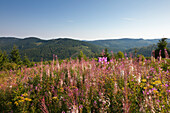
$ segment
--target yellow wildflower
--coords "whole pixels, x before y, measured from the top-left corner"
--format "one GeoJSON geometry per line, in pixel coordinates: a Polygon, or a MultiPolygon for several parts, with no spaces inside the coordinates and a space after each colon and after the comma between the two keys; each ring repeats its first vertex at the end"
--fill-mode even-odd
{"type": "Polygon", "coordinates": [[[152,82],[152,84],[157,84],[154,82],[152,82]]]}
{"type": "Polygon", "coordinates": [[[19,103],[24,102],[24,100],[18,100],[19,103]]]}
{"type": "Polygon", "coordinates": [[[154,89],[153,91],[154,93],[158,93],[158,91],[154,89]]]}
{"type": "Polygon", "coordinates": [[[19,105],[17,101],[14,103],[17,107],[19,105]]]}
{"type": "Polygon", "coordinates": [[[151,86],[150,84],[149,88],[153,88],[152,84],[151,86]]]}
{"type": "Polygon", "coordinates": [[[144,89],[147,89],[147,87],[144,87],[144,89]]]}
{"type": "Polygon", "coordinates": [[[155,84],[161,84],[161,82],[162,81],[159,80],[155,81],[155,84]]]}
{"type": "Polygon", "coordinates": [[[22,100],[24,100],[24,97],[20,97],[22,96],[18,97],[22,100]]]}
{"type": "Polygon", "coordinates": [[[144,87],[144,85],[146,84],[142,83],[141,82],[140,87],[144,87]]]}
{"type": "Polygon", "coordinates": [[[58,99],[58,97],[53,97],[54,100],[58,99]]]}
{"type": "Polygon", "coordinates": [[[142,82],[146,82],[147,80],[146,79],[142,79],[142,82]]]}
{"type": "Polygon", "coordinates": [[[32,101],[32,99],[26,98],[24,99],[27,101],[32,101]]]}
{"type": "Polygon", "coordinates": [[[162,94],[158,94],[158,96],[162,96],[162,94]]]}
{"type": "Polygon", "coordinates": [[[28,94],[26,93],[24,93],[23,96],[28,96],[28,94]]]}
{"type": "Polygon", "coordinates": [[[10,105],[13,103],[11,102],[6,103],[9,105],[10,105]]]}
{"type": "Polygon", "coordinates": [[[124,90],[124,88],[121,89],[124,90]]]}

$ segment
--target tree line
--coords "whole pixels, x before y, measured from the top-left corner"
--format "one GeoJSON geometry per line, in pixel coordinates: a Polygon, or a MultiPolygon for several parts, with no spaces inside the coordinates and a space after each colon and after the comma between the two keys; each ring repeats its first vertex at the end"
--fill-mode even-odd
{"type": "Polygon", "coordinates": [[[21,68],[19,67],[24,66],[29,67],[34,65],[34,62],[31,62],[25,54],[23,61],[21,58],[19,51],[19,49],[17,49],[17,48],[14,44],[14,46],[9,55],[7,55],[6,51],[1,51],[0,49],[0,70],[7,70],[21,68]]]}
{"type": "MultiPolygon", "coordinates": [[[[6,52],[7,51],[1,51],[0,49],[0,70],[7,70],[21,68],[19,67],[24,66],[29,67],[34,66],[35,62],[32,61],[32,63],[26,55],[25,53],[23,60],[22,58],[21,60],[21,54],[20,56],[19,50],[15,45],[8,56],[6,52]]],[[[169,57],[170,52],[168,48],[167,49],[167,45],[166,38],[162,38],[157,44],[157,47],[153,53],[155,58],[157,58],[161,56],[163,58],[167,57],[167,56],[169,57]]],[[[97,55],[96,53],[95,56],[92,57],[96,59],[97,61],[98,59],[98,57],[107,57],[107,60],[110,61],[112,57],[117,59],[121,58],[125,58],[126,54],[124,54],[124,53],[120,51],[117,53],[113,53],[111,54],[109,53],[107,48],[104,49],[102,53],[97,55]]],[[[84,55],[82,51],[80,51],[80,54],[75,58],[78,58],[80,61],[82,58],[86,60],[87,58],[85,54],[84,55]]],[[[141,57],[144,61],[145,57],[142,54],[137,56],[136,55],[135,53],[135,57],[141,57]]]]}
{"type": "MultiPolygon", "coordinates": [[[[163,58],[169,58],[170,51],[169,50],[167,46],[167,38],[162,38],[157,44],[157,45],[156,49],[152,51],[152,56],[156,59],[160,57],[163,58]]],[[[126,55],[128,54],[121,52],[123,51],[120,51],[116,53],[109,54],[108,51],[107,47],[106,49],[105,47],[105,52],[104,50],[100,56],[101,57],[107,57],[108,62],[112,57],[113,59],[113,57],[117,59],[121,58],[121,59],[126,57],[124,56],[133,56],[138,58],[141,57],[143,61],[145,58],[143,54],[138,54],[137,56],[137,50],[135,50],[134,55],[126,55]]],[[[148,58],[150,58],[149,56],[148,58]]]]}

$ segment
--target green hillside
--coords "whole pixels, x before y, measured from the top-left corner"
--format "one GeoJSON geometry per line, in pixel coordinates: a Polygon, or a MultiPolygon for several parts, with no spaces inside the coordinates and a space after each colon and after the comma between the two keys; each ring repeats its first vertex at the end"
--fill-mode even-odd
{"type": "Polygon", "coordinates": [[[23,39],[13,38],[14,37],[6,38],[2,37],[1,39],[0,37],[0,50],[5,50],[9,54],[15,44],[17,46],[20,52],[21,56],[22,59],[24,55],[27,55],[30,60],[36,61],[40,61],[42,57],[45,60],[52,60],[53,56],[53,54],[55,54],[61,59],[63,59],[71,57],[77,57],[81,50],[82,50],[84,54],[88,57],[92,57],[101,52],[103,48],[99,46],[94,45],[87,42],[80,41],[71,39],[64,38],[64,39],[43,40],[33,37],[23,39]]]}
{"type": "MultiPolygon", "coordinates": [[[[151,56],[151,52],[157,48],[157,45],[153,44],[154,45],[150,45],[145,47],[133,48],[123,51],[127,53],[131,53],[135,54],[135,50],[137,54],[141,54],[145,56],[146,57],[150,57],[151,56]]],[[[167,45],[167,49],[168,47],[170,50],[170,43],[168,43],[167,45]]]]}
{"type": "MultiPolygon", "coordinates": [[[[88,41],[88,42],[93,44],[98,45],[105,47],[109,49],[109,51],[117,52],[119,51],[123,51],[127,49],[139,47],[149,46],[150,45],[155,44],[160,40],[158,39],[150,39],[146,40],[142,39],[133,39],[126,38],[122,39],[112,39],[104,40],[88,41]]],[[[167,39],[167,42],[170,42],[170,39],[167,39]]]]}
{"type": "MultiPolygon", "coordinates": [[[[36,61],[40,61],[42,57],[45,60],[52,60],[53,58],[53,54],[57,54],[58,58],[63,59],[72,57],[73,58],[77,57],[80,53],[81,49],[87,57],[94,57],[101,53],[103,48],[107,48],[109,52],[112,51],[116,53],[119,51],[123,51],[128,53],[130,52],[134,53],[136,48],[138,54],[142,54],[145,56],[150,56],[152,50],[156,49],[156,45],[159,40],[160,39],[152,39],[148,40],[140,39],[127,39],[129,38],[123,39],[101,40],[91,41],[82,41],[65,38],[54,39],[50,40],[44,40],[34,37],[32,37],[21,39],[13,37],[0,37],[0,50],[4,51],[4,50],[9,54],[15,44],[17,46],[20,52],[22,60],[25,55],[31,60],[36,61]]],[[[167,42],[170,42],[170,39],[167,39],[167,42]]]]}

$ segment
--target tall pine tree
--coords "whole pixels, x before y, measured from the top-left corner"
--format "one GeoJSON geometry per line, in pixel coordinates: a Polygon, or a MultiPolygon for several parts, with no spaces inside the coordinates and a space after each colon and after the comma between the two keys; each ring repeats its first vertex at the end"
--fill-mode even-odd
{"type": "Polygon", "coordinates": [[[8,62],[8,60],[7,56],[6,51],[2,52],[0,49],[0,70],[1,70],[6,62],[8,62]]]}
{"type": "Polygon", "coordinates": [[[11,61],[17,64],[21,64],[21,60],[19,51],[15,45],[14,46],[10,54],[10,57],[11,61]]]}
{"type": "Polygon", "coordinates": [[[168,38],[163,38],[160,40],[159,41],[157,44],[158,47],[157,48],[155,51],[155,57],[156,59],[159,55],[159,51],[160,53],[161,52],[161,57],[164,58],[165,58],[165,48],[167,51],[169,55],[170,53],[170,52],[167,47],[167,43],[166,40],[168,38]],[[160,50],[161,50],[161,51],[160,51],[160,50]]]}

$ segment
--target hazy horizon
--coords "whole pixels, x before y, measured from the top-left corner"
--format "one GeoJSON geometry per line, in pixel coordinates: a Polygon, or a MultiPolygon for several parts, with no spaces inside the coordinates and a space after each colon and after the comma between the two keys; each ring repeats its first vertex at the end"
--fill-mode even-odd
{"type": "MultiPolygon", "coordinates": [[[[33,38],[38,38],[42,40],[48,40],[61,39],[65,39],[63,38],[70,39],[79,40],[82,41],[89,41],[102,40],[110,40],[114,39],[112,40],[117,39],[141,39],[148,40],[152,40],[157,39],[155,40],[160,39],[162,39],[160,38],[130,38],[126,37],[122,38],[108,38],[102,39],[104,38],[98,39],[89,39],[85,40],[77,38],[77,39],[76,38],[68,37],[60,37],[48,38],[44,38],[33,36],[23,37],[9,36],[0,36],[0,38],[16,38],[20,39],[33,38]]],[[[170,39],[170,38],[165,37],[161,37],[164,38],[170,39]]]]}
{"type": "Polygon", "coordinates": [[[29,1],[17,0],[13,1],[9,0],[0,0],[0,19],[1,17],[0,26],[0,37],[18,37],[22,38],[27,37],[38,37],[45,40],[64,37],[69,38],[81,40],[98,40],[111,39],[128,38],[132,38],[155,39],[159,39],[163,37],[170,37],[170,31],[169,33],[170,26],[169,22],[170,18],[169,11],[170,13],[170,0],[164,0],[163,1],[157,0],[125,0],[127,1],[119,0],[87,0],[83,1],[75,0],[53,0],[49,1],[41,0],[27,0],[29,1]]]}

